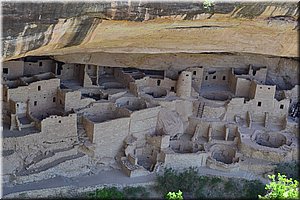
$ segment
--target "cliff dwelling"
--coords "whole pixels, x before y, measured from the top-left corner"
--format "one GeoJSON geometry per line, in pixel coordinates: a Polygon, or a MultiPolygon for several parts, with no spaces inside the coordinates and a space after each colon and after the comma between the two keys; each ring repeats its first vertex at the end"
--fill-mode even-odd
{"type": "MultiPolygon", "coordinates": [[[[38,26],[39,30],[22,25],[24,31],[8,23],[17,19],[9,18],[10,6],[17,9],[21,4],[9,3],[3,4],[4,30],[3,60],[2,67],[2,142],[3,182],[6,188],[12,188],[19,184],[31,183],[58,177],[67,177],[88,176],[102,172],[118,171],[130,178],[143,177],[158,173],[170,167],[179,171],[191,167],[211,169],[221,173],[245,171],[261,177],[270,171],[278,163],[298,160],[300,103],[298,92],[299,85],[298,70],[299,57],[296,51],[296,32],[293,28],[296,22],[271,20],[269,11],[254,17],[254,20],[234,18],[217,6],[211,19],[204,13],[199,13],[190,19],[179,18],[183,11],[175,6],[176,17],[167,12],[159,18],[151,10],[157,10],[156,4],[142,4],[147,7],[154,6],[140,23],[136,12],[131,17],[121,13],[122,7],[121,2],[115,4],[103,3],[105,14],[97,7],[96,15],[90,10],[83,20],[83,9],[81,15],[64,16],[56,13],[58,20],[42,26],[42,22],[32,25],[37,19],[33,15],[31,26],[38,26]],[[233,27],[238,21],[242,21],[236,31],[234,45],[227,37],[222,39],[222,35],[234,35],[229,28],[189,28],[196,26],[215,26],[221,23],[233,27]],[[193,36],[202,34],[207,39],[192,40],[193,36]],[[82,26],[78,21],[91,25],[86,31],[82,26]],[[281,30],[285,36],[272,37],[281,30]],[[255,32],[247,28],[252,23],[257,23],[253,28],[255,32]],[[185,40],[182,34],[191,34],[185,40]],[[51,32],[53,38],[45,38],[51,32]],[[37,34],[44,34],[44,40],[37,34]],[[123,34],[127,37],[115,38],[123,34]],[[25,35],[16,36],[23,31],[25,35]],[[128,28],[121,24],[128,23],[128,28]],[[153,31],[147,32],[154,25],[153,31]]],[[[139,3],[127,1],[127,6],[137,9],[139,3]]],[[[34,13],[39,11],[24,3],[34,13]]],[[[290,14],[296,20],[298,14],[290,14]]],[[[66,3],[64,7],[72,6],[66,3]]],[[[51,15],[50,20],[56,18],[51,15]]]]}

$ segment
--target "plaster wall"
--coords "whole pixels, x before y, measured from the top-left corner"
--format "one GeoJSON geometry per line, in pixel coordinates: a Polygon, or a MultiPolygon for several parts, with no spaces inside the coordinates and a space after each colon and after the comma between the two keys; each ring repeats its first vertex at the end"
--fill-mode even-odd
{"type": "Polygon", "coordinates": [[[50,134],[55,133],[58,134],[52,137],[61,138],[71,136],[77,137],[77,115],[75,114],[70,114],[67,116],[63,116],[51,115],[50,117],[46,118],[41,121],[41,132],[44,134],[50,134]]]}
{"type": "Polygon", "coordinates": [[[188,71],[192,72],[192,86],[194,87],[196,91],[198,91],[202,88],[201,87],[203,80],[203,73],[204,69],[201,65],[200,67],[192,67],[185,69],[188,71]]]}
{"type": "Polygon", "coordinates": [[[235,91],[235,96],[238,97],[249,97],[249,92],[251,81],[246,79],[241,78],[237,78],[236,82],[235,91]]]}
{"type": "Polygon", "coordinates": [[[132,82],[136,81],[129,75],[131,74],[124,73],[122,69],[123,68],[115,68],[113,72],[114,73],[114,77],[123,84],[127,87],[129,87],[129,83],[132,82]]]}
{"type": "Polygon", "coordinates": [[[128,136],[129,130],[130,118],[128,117],[126,118],[121,118],[101,123],[95,123],[94,126],[94,134],[93,141],[96,145],[95,152],[95,156],[98,157],[115,157],[120,149],[122,148],[125,137],[128,136]]]}
{"type": "Polygon", "coordinates": [[[176,85],[176,81],[173,80],[166,77],[162,78],[164,79],[158,78],[152,78],[148,76],[145,77],[141,79],[135,80],[135,82],[138,87],[143,86],[154,87],[158,86],[164,88],[168,90],[172,90],[172,88],[174,88],[173,91],[174,90],[176,85]]]}
{"type": "Polygon", "coordinates": [[[221,85],[228,85],[228,80],[230,72],[231,72],[230,69],[222,70],[218,69],[214,69],[208,68],[203,71],[203,81],[202,86],[206,86],[221,85]]]}
{"type": "Polygon", "coordinates": [[[8,79],[15,79],[19,77],[23,76],[24,72],[24,61],[7,61],[2,63],[2,76],[7,78],[8,79]],[[6,74],[6,70],[7,68],[7,72],[6,74]]]}
{"type": "Polygon", "coordinates": [[[91,103],[97,101],[91,98],[81,98],[81,91],[70,91],[72,92],[67,92],[65,93],[64,108],[66,112],[73,110],[74,110],[88,106],[91,103]]]}
{"type": "Polygon", "coordinates": [[[196,153],[186,153],[182,154],[178,153],[165,153],[164,158],[164,164],[166,168],[171,168],[176,170],[180,170],[191,167],[202,167],[206,165],[207,153],[203,152],[200,152],[196,153]]]}
{"type": "Polygon", "coordinates": [[[75,64],[64,64],[61,66],[62,68],[60,73],[62,74],[58,75],[57,73],[57,77],[62,80],[71,80],[75,78],[77,74],[76,72],[78,72],[75,69],[75,64]]]}
{"type": "Polygon", "coordinates": [[[60,84],[60,80],[55,78],[56,79],[43,80],[31,83],[27,86],[21,86],[17,88],[9,89],[8,90],[8,98],[16,102],[27,102],[29,99],[28,104],[29,110],[34,113],[39,111],[42,110],[46,110],[49,108],[55,107],[56,105],[56,99],[54,99],[57,95],[57,88],[58,88],[60,84]]]}
{"type": "Polygon", "coordinates": [[[42,73],[51,72],[55,73],[55,70],[56,66],[53,60],[40,60],[37,62],[24,62],[24,75],[29,76],[30,76],[42,73]]]}

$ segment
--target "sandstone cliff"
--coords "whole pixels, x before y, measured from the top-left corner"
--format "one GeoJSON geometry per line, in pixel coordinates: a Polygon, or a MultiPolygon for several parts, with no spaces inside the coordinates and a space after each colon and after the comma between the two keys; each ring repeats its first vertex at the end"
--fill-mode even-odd
{"type": "MultiPolygon", "coordinates": [[[[91,58],[91,53],[114,53],[118,55],[125,53],[161,54],[174,53],[185,53],[189,54],[218,52],[255,54],[261,54],[271,56],[298,57],[297,41],[297,30],[298,8],[296,2],[282,3],[261,2],[257,3],[215,3],[214,7],[210,10],[205,9],[200,1],[186,2],[165,2],[129,1],[106,1],[94,3],[19,3],[7,2],[2,4],[3,16],[3,55],[6,60],[28,55],[68,55],[72,57],[87,61],[91,58]],[[84,58],[79,58],[74,54],[86,52],[84,58]]],[[[66,58],[58,56],[58,59],[66,60],[66,58]]]]}

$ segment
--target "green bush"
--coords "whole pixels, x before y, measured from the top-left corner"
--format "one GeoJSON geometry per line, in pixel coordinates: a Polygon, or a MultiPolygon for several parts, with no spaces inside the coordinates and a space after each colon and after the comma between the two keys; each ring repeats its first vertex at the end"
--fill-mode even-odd
{"type": "Polygon", "coordinates": [[[259,198],[262,199],[299,199],[299,192],[298,183],[299,183],[297,180],[289,179],[284,175],[281,175],[279,172],[277,176],[277,178],[275,175],[269,175],[269,177],[271,180],[272,181],[268,184],[267,184],[265,188],[268,192],[265,196],[263,196],[259,195],[259,198]]]}
{"type": "Polygon", "coordinates": [[[250,181],[244,179],[228,178],[221,178],[213,176],[200,176],[194,168],[190,168],[183,172],[177,172],[171,169],[166,169],[162,175],[157,177],[155,190],[163,195],[169,192],[176,192],[179,190],[183,192],[185,199],[192,198],[192,199],[215,198],[227,198],[225,199],[237,198],[258,199],[258,194],[266,194],[265,189],[264,190],[265,185],[258,180],[250,181]]]}
{"type": "Polygon", "coordinates": [[[183,200],[182,192],[180,190],[176,193],[177,192],[168,192],[166,195],[166,199],[169,200],[183,200]]]}
{"type": "Polygon", "coordinates": [[[112,199],[116,200],[121,199],[125,199],[125,197],[123,193],[119,191],[116,187],[112,187],[108,188],[96,189],[96,191],[90,193],[87,195],[91,198],[101,199],[106,200],[112,199]]]}

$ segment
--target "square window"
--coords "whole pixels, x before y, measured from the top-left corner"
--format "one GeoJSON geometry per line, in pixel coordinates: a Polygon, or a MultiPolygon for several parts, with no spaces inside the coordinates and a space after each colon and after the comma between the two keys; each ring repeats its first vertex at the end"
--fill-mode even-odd
{"type": "Polygon", "coordinates": [[[175,91],[175,87],[171,87],[171,91],[175,91]]]}
{"type": "Polygon", "coordinates": [[[284,107],[284,105],[280,105],[280,109],[283,109],[284,107]]]}
{"type": "Polygon", "coordinates": [[[260,107],[261,107],[262,103],[260,102],[259,101],[257,105],[260,107]]]}
{"type": "Polygon", "coordinates": [[[4,74],[8,74],[8,68],[3,68],[3,72],[4,74]]]}
{"type": "Polygon", "coordinates": [[[213,79],[216,79],[216,76],[213,76],[213,79]]]}
{"type": "Polygon", "coordinates": [[[224,77],[221,79],[226,80],[226,76],[222,76],[224,77]]]}

